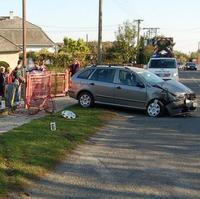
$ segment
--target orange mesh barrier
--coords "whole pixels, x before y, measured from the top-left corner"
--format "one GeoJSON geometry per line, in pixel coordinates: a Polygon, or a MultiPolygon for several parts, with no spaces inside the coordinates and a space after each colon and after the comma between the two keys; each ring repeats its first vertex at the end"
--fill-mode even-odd
{"type": "Polygon", "coordinates": [[[44,73],[34,74],[32,74],[28,73],[26,77],[26,107],[28,108],[36,106],[39,106],[38,101],[43,102],[41,101],[51,97],[51,74],[47,72],[44,73]]]}

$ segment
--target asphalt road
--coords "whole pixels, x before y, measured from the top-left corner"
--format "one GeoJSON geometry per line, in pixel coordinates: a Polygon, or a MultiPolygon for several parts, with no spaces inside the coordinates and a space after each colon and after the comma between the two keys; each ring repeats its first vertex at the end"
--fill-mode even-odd
{"type": "MultiPolygon", "coordinates": [[[[30,189],[24,191],[31,196],[27,198],[42,199],[110,199],[200,199],[200,113],[199,108],[191,117],[176,117],[150,118],[140,112],[128,111],[121,109],[119,111],[119,117],[112,121],[86,143],[78,148],[57,167],[54,172],[49,174],[38,182],[33,183],[30,189]]],[[[195,91],[200,95],[200,72],[192,72],[184,71],[180,73],[181,81],[195,91]]]]}

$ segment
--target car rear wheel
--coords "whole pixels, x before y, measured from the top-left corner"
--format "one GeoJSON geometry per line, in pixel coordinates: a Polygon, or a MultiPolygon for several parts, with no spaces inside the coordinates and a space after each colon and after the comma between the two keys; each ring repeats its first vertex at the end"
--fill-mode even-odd
{"type": "Polygon", "coordinates": [[[80,92],[79,98],[78,98],[80,106],[84,108],[88,108],[92,106],[93,106],[94,102],[93,96],[88,92],[82,92],[81,94],[80,92]]]}
{"type": "Polygon", "coordinates": [[[147,112],[148,116],[153,117],[159,117],[163,115],[164,113],[164,106],[162,102],[157,99],[156,99],[152,101],[148,104],[147,108],[147,112]]]}

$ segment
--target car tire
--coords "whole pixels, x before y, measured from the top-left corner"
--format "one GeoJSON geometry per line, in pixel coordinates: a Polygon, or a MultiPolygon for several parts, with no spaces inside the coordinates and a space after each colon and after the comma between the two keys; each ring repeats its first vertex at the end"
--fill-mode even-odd
{"type": "Polygon", "coordinates": [[[88,108],[93,106],[94,104],[94,99],[92,95],[88,92],[81,92],[79,95],[78,99],[79,103],[80,106],[84,108],[88,108]]]}
{"type": "Polygon", "coordinates": [[[163,116],[165,108],[164,109],[164,104],[159,100],[157,99],[153,99],[155,100],[150,101],[147,107],[147,115],[150,117],[159,117],[163,116]]]}

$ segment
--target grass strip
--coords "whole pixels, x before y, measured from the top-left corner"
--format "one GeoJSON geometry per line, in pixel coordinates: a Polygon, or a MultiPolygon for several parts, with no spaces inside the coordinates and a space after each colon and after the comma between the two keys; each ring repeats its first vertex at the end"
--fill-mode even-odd
{"type": "Polygon", "coordinates": [[[68,120],[61,117],[60,113],[58,113],[53,116],[46,116],[42,118],[34,120],[33,121],[18,128],[12,130],[7,133],[0,135],[0,198],[6,196],[11,191],[19,191],[23,190],[23,186],[31,179],[37,179],[53,168],[59,162],[63,159],[67,152],[73,149],[77,144],[82,142],[91,135],[96,132],[98,128],[102,126],[106,120],[108,120],[114,116],[114,114],[110,112],[100,108],[83,109],[78,106],[74,106],[67,109],[76,113],[77,117],[75,120],[68,120]],[[55,132],[51,132],[49,126],[50,122],[56,122],[57,129],[55,132]]]}

